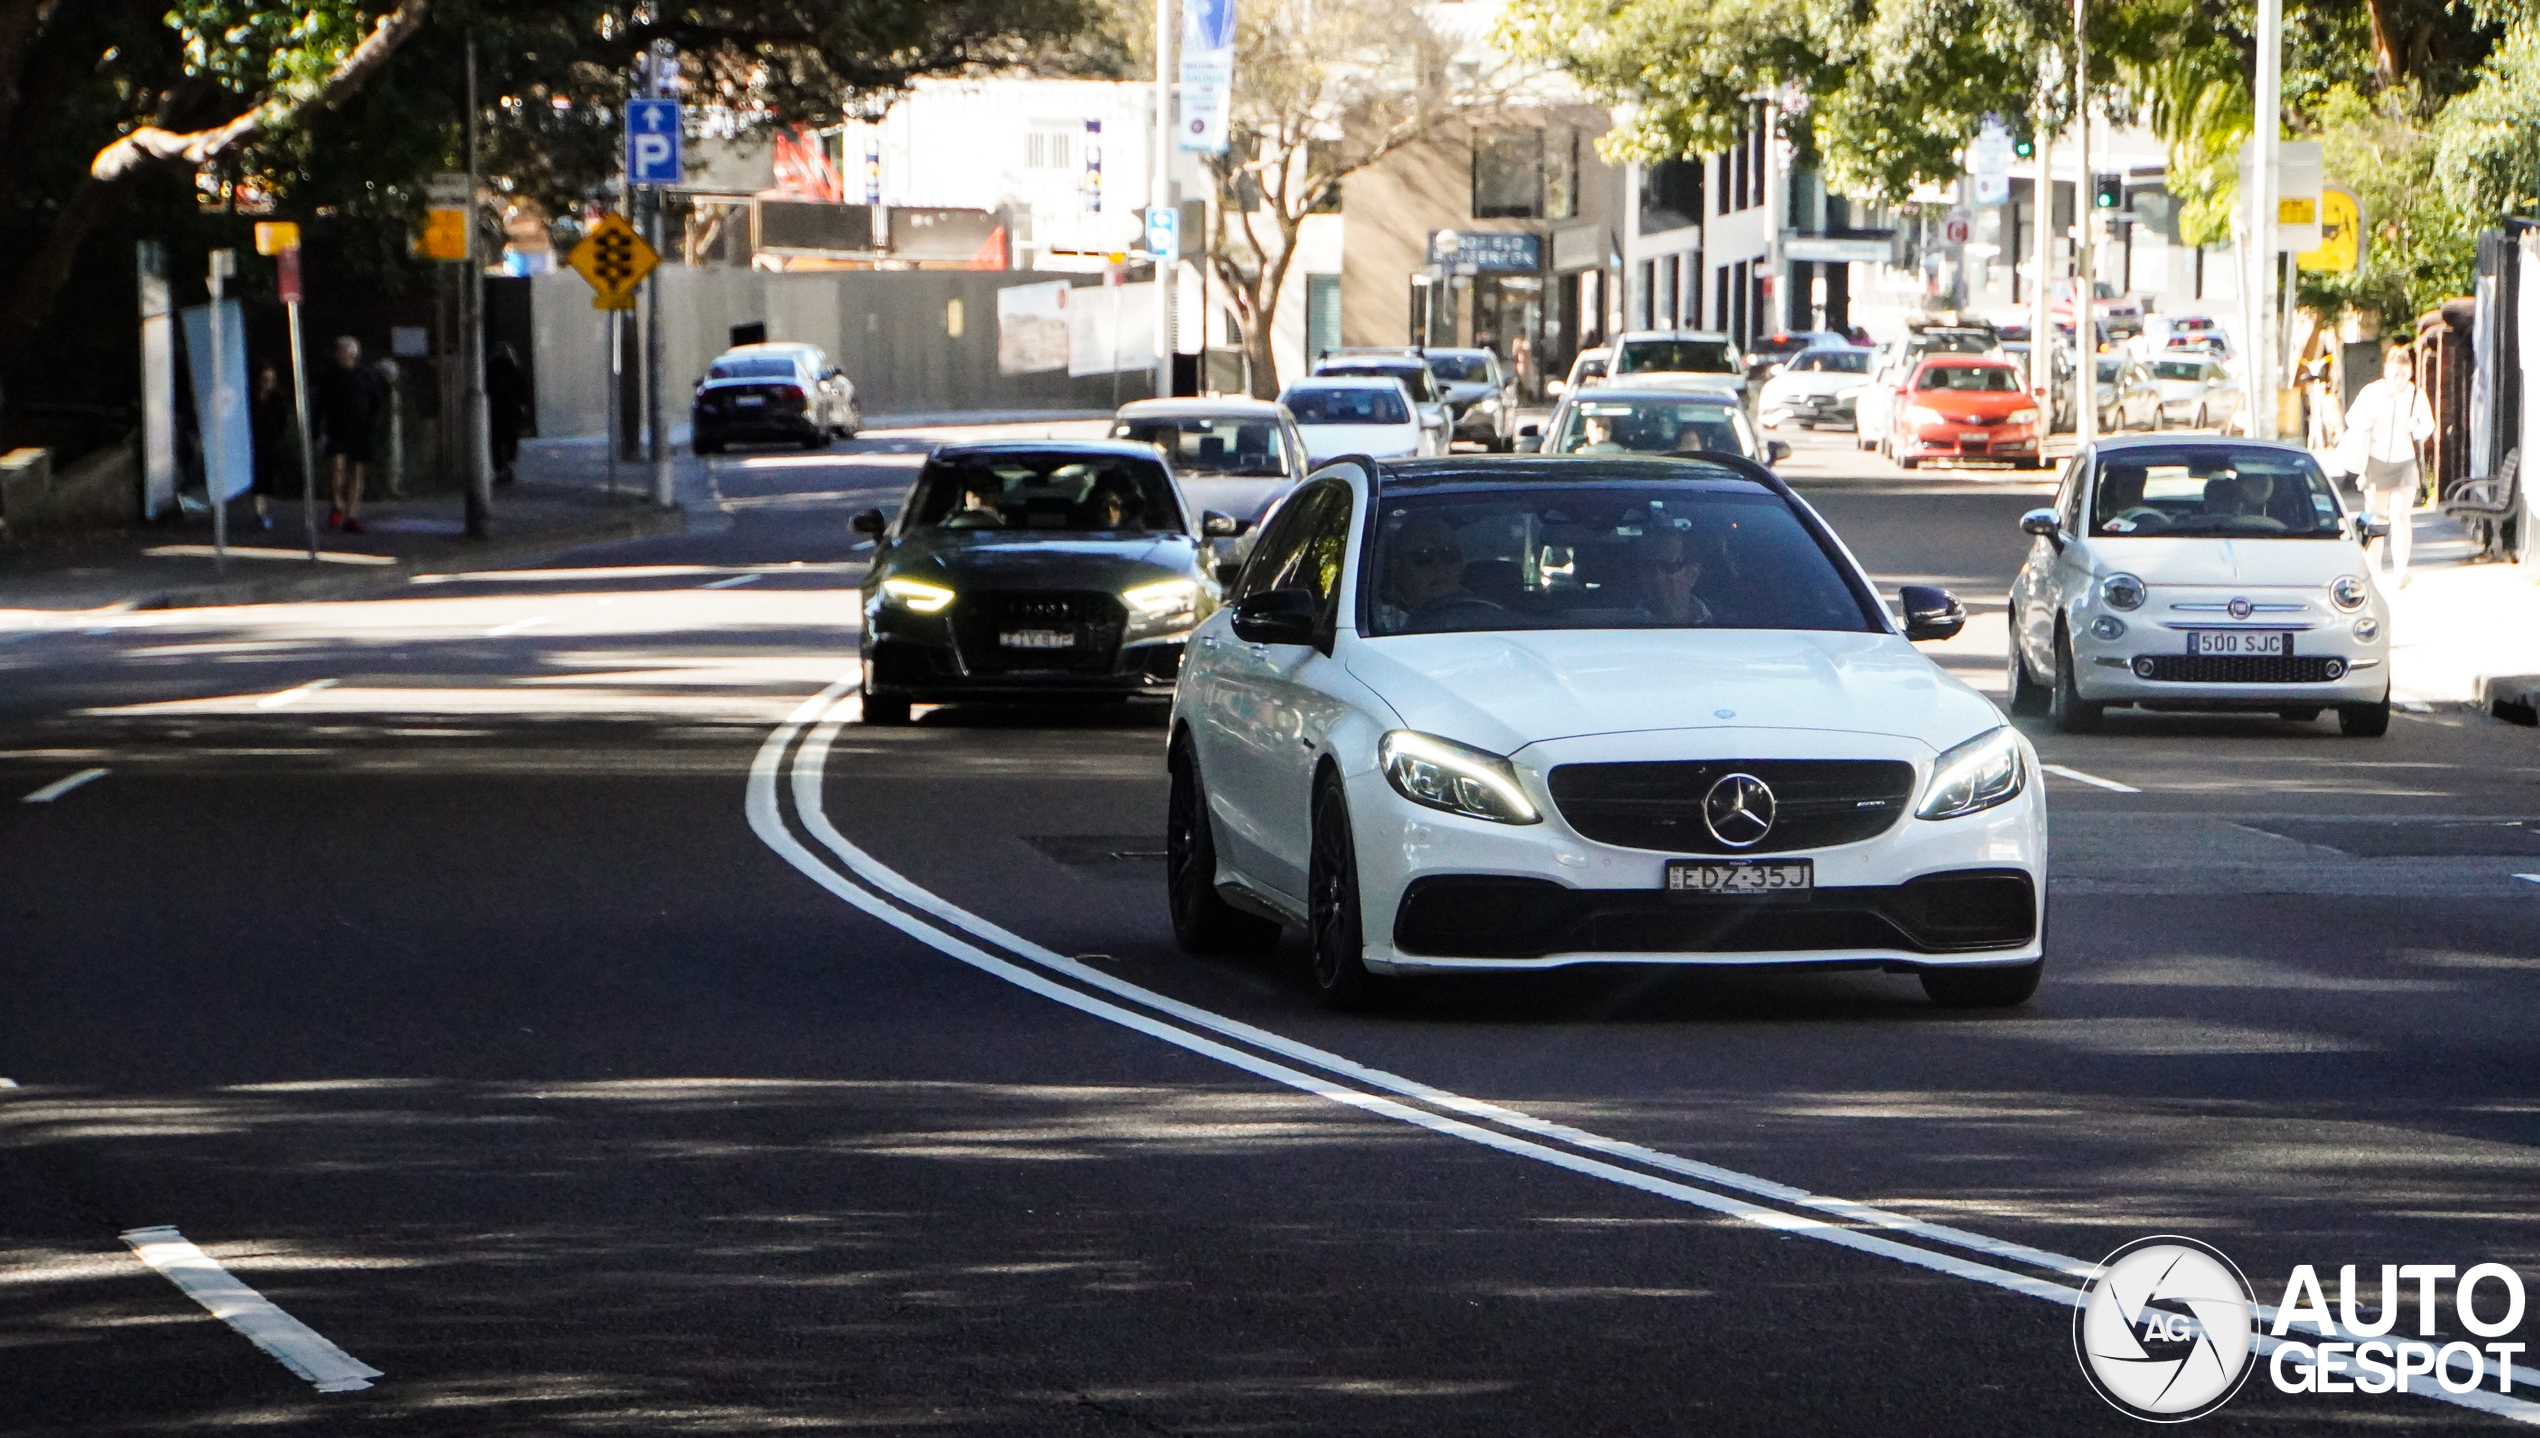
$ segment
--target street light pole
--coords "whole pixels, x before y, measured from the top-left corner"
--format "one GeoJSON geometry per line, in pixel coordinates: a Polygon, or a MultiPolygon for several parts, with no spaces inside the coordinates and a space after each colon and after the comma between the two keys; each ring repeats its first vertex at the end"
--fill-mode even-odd
{"type": "MultiPolygon", "coordinates": [[[[665,276],[658,270],[646,280],[646,387],[645,404],[649,433],[649,455],[654,467],[653,502],[665,508],[675,503],[672,461],[666,430],[663,386],[666,363],[666,338],[663,331],[661,291],[665,276]]],[[[671,41],[656,40],[647,67],[647,96],[660,99],[666,89],[662,76],[676,50],[671,41]]],[[[650,191],[648,242],[658,254],[663,247],[664,186],[652,185],[650,191]]]]}
{"type": "Polygon", "coordinates": [[[2077,172],[2074,237],[2076,260],[2072,305],[2076,334],[2076,442],[2085,446],[2094,442],[2097,434],[2097,355],[2094,236],[2095,220],[2095,174],[2091,162],[2087,73],[2086,0],[2074,0],[2073,11],[2077,172]]]}
{"type": "Polygon", "coordinates": [[[2030,300],[2033,314],[2031,355],[2032,389],[2045,400],[2045,420],[2040,429],[2040,457],[2044,454],[2043,436],[2052,432],[2054,399],[2050,292],[2052,283],[2054,179],[2052,161],[2053,142],[2052,95],[2056,67],[2050,52],[2040,56],[2039,96],[2034,131],[2036,170],[2033,194],[2034,221],[2033,226],[2034,274],[2030,300]]]}
{"type": "MultiPolygon", "coordinates": [[[[1174,139],[1170,76],[1173,41],[1174,0],[1155,0],[1155,74],[1152,170],[1149,201],[1151,214],[1174,206],[1167,172],[1174,139]]],[[[1173,394],[1173,368],[1177,343],[1173,323],[1175,290],[1178,286],[1179,255],[1155,259],[1155,398],[1167,398],[1173,394]]]]}
{"type": "Polygon", "coordinates": [[[2254,36],[2256,50],[2253,92],[2255,177],[2244,177],[2243,189],[2250,191],[2249,242],[2243,264],[2257,299],[2246,359],[2252,438],[2276,439],[2280,380],[2276,341],[2277,289],[2277,177],[2281,104],[2282,0],[2258,0],[2254,36]]]}
{"type": "Polygon", "coordinates": [[[466,467],[465,531],[469,538],[481,539],[487,537],[491,506],[490,441],[487,422],[483,301],[483,260],[479,250],[477,195],[479,156],[479,118],[476,55],[471,28],[466,38],[465,69],[467,112],[466,135],[468,182],[466,259],[461,277],[462,351],[464,393],[461,405],[466,467]]]}

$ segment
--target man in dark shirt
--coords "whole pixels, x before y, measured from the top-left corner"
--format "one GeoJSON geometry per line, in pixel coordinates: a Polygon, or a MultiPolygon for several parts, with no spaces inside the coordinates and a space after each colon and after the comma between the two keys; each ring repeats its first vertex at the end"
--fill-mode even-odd
{"type": "Polygon", "coordinates": [[[531,399],[528,381],[511,344],[505,343],[497,345],[486,361],[485,386],[490,445],[495,469],[492,482],[507,485],[515,481],[515,465],[531,399]]]}
{"type": "Polygon", "coordinates": [[[368,465],[372,460],[374,430],[384,407],[384,396],[377,376],[361,362],[361,346],[353,336],[340,336],[336,342],[336,364],[317,386],[318,418],[323,435],[323,452],[330,457],[333,505],[327,525],[356,535],[365,532],[357,516],[368,465]]]}

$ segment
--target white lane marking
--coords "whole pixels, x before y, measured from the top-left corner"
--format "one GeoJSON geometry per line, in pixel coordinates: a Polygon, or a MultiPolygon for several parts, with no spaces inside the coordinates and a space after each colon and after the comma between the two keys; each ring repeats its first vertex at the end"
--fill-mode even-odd
{"type": "Polygon", "coordinates": [[[697,586],[702,589],[724,589],[758,582],[763,576],[756,573],[750,573],[697,586]]]}
{"type": "Polygon", "coordinates": [[[2526,873],[2519,873],[2514,875],[2515,878],[2540,885],[2540,874],[2526,873]]]}
{"type": "Polygon", "coordinates": [[[130,1230],[119,1235],[139,1259],[298,1376],[327,1393],[368,1389],[382,1371],[362,1363],[242,1282],[188,1241],[173,1225],[130,1230]]]}
{"type": "MultiPolygon", "coordinates": [[[[800,820],[822,843],[876,887],[1073,978],[1239,1039],[1399,1093],[1563,1142],[1975,1251],[2086,1278],[2100,1272],[2097,1264],[1891,1213],[1595,1135],[1408,1080],[1174,1000],[1077,964],[934,896],[845,840],[824,815],[820,777],[828,745],[842,726],[850,677],[806,701],[764,744],[751,772],[747,811],[755,832],[799,871],[852,905],[961,962],[1073,1008],[1333,1102],[1791,1234],[1813,1238],[2061,1304],[2077,1302],[2079,1290],[1663,1179],[1437,1114],[1277,1064],[1053,982],[932,926],[821,864],[785,826],[775,780],[796,737],[818,721],[794,756],[792,787],[800,820]]],[[[2475,1389],[2429,1395],[2448,1402],[2540,1425],[2540,1405],[2475,1389]]],[[[2283,1340],[2260,1334],[2251,1345],[2261,1357],[2271,1356],[2283,1340]]],[[[2261,1304],[2259,1318],[2272,1324],[2276,1309],[2261,1304]]]]}
{"type": "Polygon", "coordinates": [[[92,767],[53,782],[23,796],[21,802],[32,804],[50,803],[71,791],[106,775],[110,771],[103,767],[92,767]]]}
{"type": "Polygon", "coordinates": [[[304,684],[260,698],[256,702],[257,709],[271,709],[285,706],[335,686],[339,681],[329,678],[304,684]]]}
{"type": "Polygon", "coordinates": [[[2046,772],[2111,791],[2123,793],[2139,793],[2143,791],[2136,787],[2090,774],[2061,765],[2041,762],[2040,768],[2046,772]]]}
{"type": "Polygon", "coordinates": [[[503,637],[520,632],[526,629],[551,622],[551,616],[538,616],[493,627],[485,631],[485,637],[503,637]]]}
{"type": "Polygon", "coordinates": [[[20,1085],[13,1079],[0,1077],[0,1089],[16,1089],[20,1085]]]}

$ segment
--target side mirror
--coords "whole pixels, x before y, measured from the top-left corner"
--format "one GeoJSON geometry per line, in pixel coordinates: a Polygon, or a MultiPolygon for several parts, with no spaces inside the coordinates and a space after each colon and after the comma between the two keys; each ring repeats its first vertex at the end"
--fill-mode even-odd
{"type": "Polygon", "coordinates": [[[2022,533],[2047,539],[2060,545],[2061,539],[2060,523],[2055,510],[2051,508],[2041,508],[2031,510],[2023,514],[2020,521],[2022,533]]]}
{"type": "Polygon", "coordinates": [[[1766,443],[1766,461],[1768,465],[1774,465],[1790,457],[1793,449],[1789,442],[1773,438],[1766,443]]]}
{"type": "Polygon", "coordinates": [[[1960,633],[1966,623],[1966,613],[1960,601],[1946,590],[1931,586],[1910,585],[1899,588],[1899,599],[1905,622],[1905,636],[1912,641],[1947,640],[1960,633]]]}
{"type": "Polygon", "coordinates": [[[1521,439],[1531,437],[1539,439],[1542,432],[1540,424],[1529,422],[1520,424],[1517,431],[1517,437],[1521,439]]]}
{"type": "Polygon", "coordinates": [[[1526,433],[1521,435],[1512,442],[1512,453],[1531,454],[1539,453],[1542,448],[1542,440],[1539,434],[1526,433]]]}
{"type": "Polygon", "coordinates": [[[2358,515],[2356,521],[2359,541],[2388,538],[2391,531],[2391,521],[2387,517],[2375,515],[2358,515]]]}
{"type": "Polygon", "coordinates": [[[888,522],[880,509],[870,509],[853,517],[850,522],[852,532],[878,540],[886,531],[888,522]]]}
{"type": "Polygon", "coordinates": [[[1248,643],[1265,644],[1310,645],[1316,640],[1317,604],[1310,591],[1294,587],[1270,590],[1248,596],[1236,604],[1231,626],[1237,639],[1248,643]]]}
{"type": "Polygon", "coordinates": [[[1202,535],[1212,538],[1233,537],[1242,533],[1243,526],[1231,516],[1215,511],[1204,511],[1201,518],[1202,535]]]}

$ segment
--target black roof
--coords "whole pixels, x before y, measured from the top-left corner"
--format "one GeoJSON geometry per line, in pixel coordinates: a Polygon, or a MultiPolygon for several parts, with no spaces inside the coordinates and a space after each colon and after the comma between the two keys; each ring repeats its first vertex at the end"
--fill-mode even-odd
{"type": "Polygon", "coordinates": [[[1484,488],[1534,488],[1640,482],[1743,481],[1761,486],[1786,499],[1793,497],[1784,482],[1770,470],[1741,456],[1710,452],[1698,457],[1630,456],[1566,457],[1506,457],[1460,456],[1377,462],[1355,456],[1375,469],[1381,489],[1484,488]]]}
{"type": "Polygon", "coordinates": [[[1074,455],[1086,458],[1121,458],[1158,462],[1156,447],[1144,442],[1106,439],[1007,439],[944,444],[931,451],[935,458],[1007,455],[1074,455]]]}

